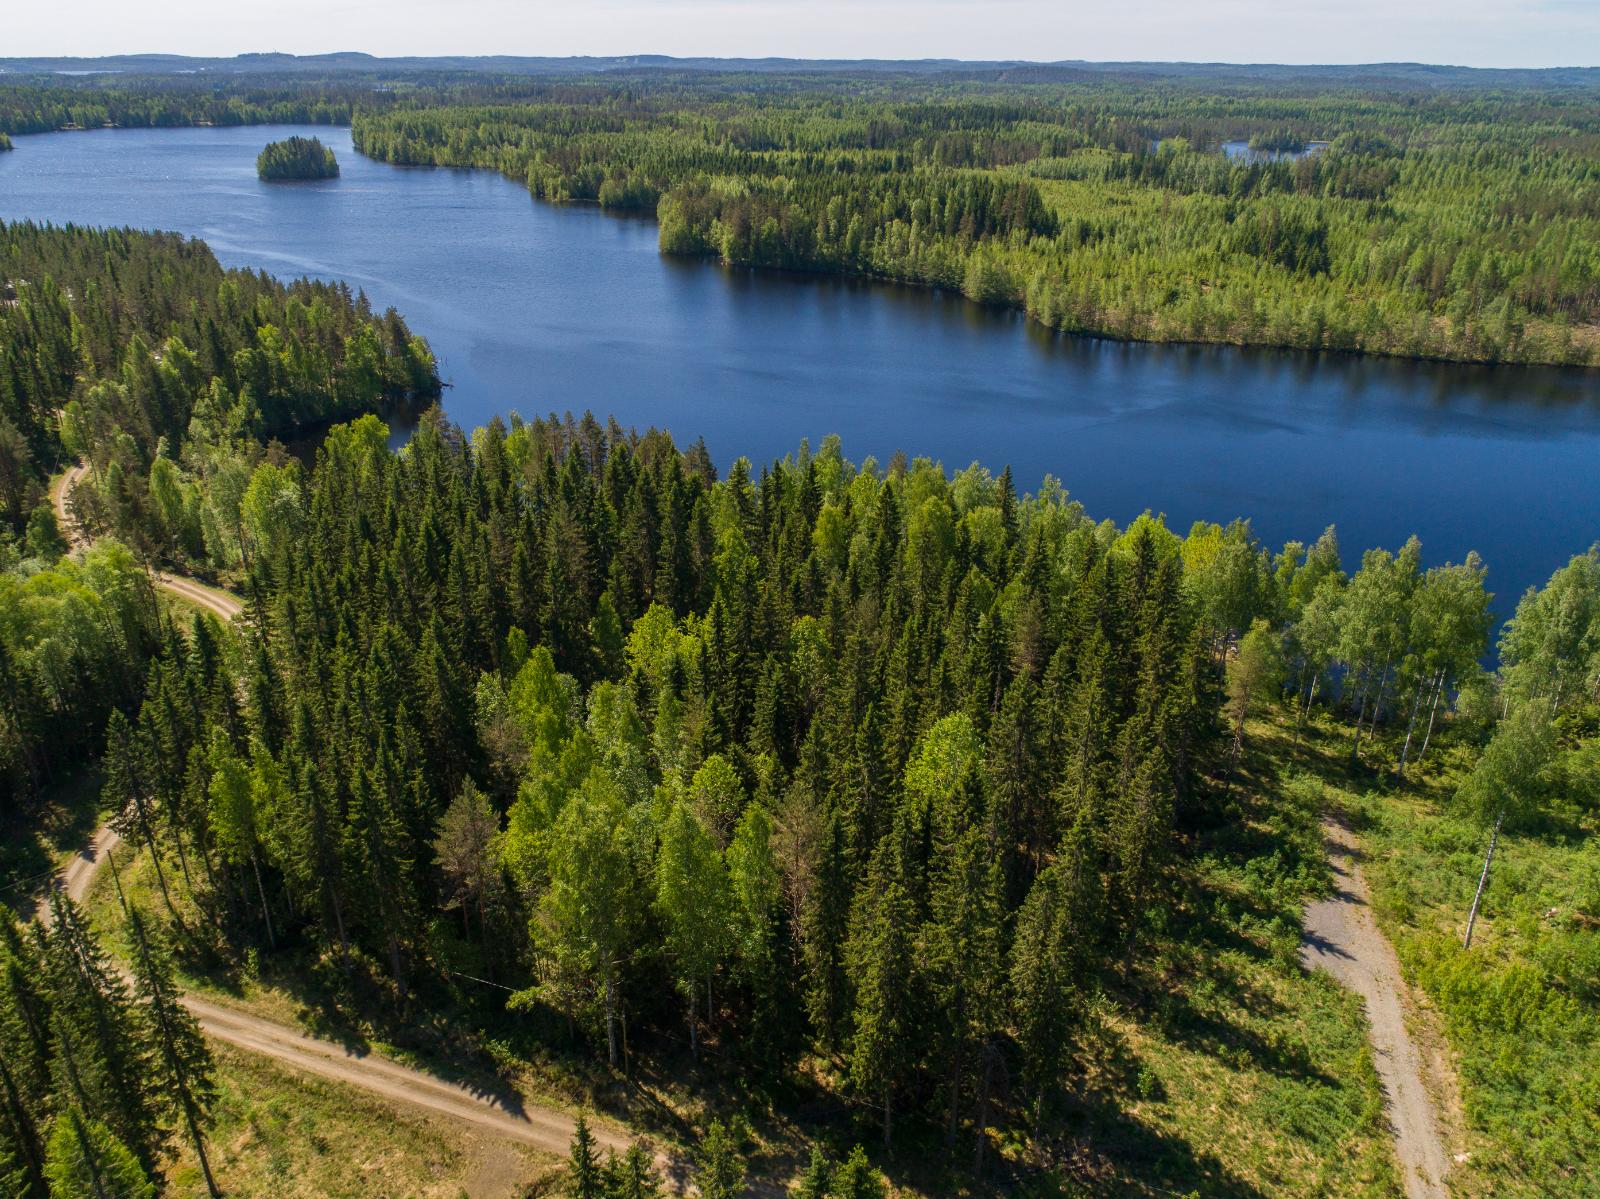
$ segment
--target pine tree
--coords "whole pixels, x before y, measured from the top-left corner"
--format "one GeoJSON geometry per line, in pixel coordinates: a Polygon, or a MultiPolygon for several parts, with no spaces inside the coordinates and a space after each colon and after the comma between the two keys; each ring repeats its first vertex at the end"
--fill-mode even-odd
{"type": "Polygon", "coordinates": [[[584,1114],[579,1112],[571,1141],[565,1192],[574,1199],[607,1199],[605,1172],[600,1161],[595,1141],[584,1114]]]}
{"type": "Polygon", "coordinates": [[[220,1199],[220,1191],[212,1175],[204,1133],[211,1120],[211,1108],[215,1101],[214,1062],[196,1020],[182,1004],[169,954],[136,906],[127,910],[129,940],[133,951],[133,970],[137,997],[142,1001],[147,1040],[153,1044],[157,1094],[181,1117],[212,1199],[220,1199]]]}
{"type": "Polygon", "coordinates": [[[1088,829],[1080,822],[1069,835],[1061,857],[1038,875],[1018,914],[1009,965],[1009,978],[1015,1035],[1021,1054],[1024,1086],[1032,1093],[1032,1117],[1038,1128],[1048,1090],[1059,1083],[1066,1064],[1070,1036],[1077,1023],[1078,967],[1090,933],[1080,915],[1091,905],[1094,873],[1088,829]]]}
{"type": "Polygon", "coordinates": [[[790,1193],[793,1199],[832,1199],[832,1188],[834,1164],[820,1145],[813,1145],[807,1167],[790,1193]]]}
{"type": "Polygon", "coordinates": [[[714,1120],[709,1127],[696,1156],[694,1183],[703,1199],[736,1199],[744,1194],[746,1170],[733,1135],[720,1120],[714,1120]]]}
{"type": "Polygon", "coordinates": [[[0,908],[0,1144],[11,1159],[9,1193],[31,1199],[41,1199],[45,1195],[43,1122],[50,1112],[51,1093],[48,997],[41,986],[43,969],[36,947],[24,936],[22,927],[5,908],[0,908]]]}
{"type": "Polygon", "coordinates": [[[892,1144],[894,1094],[914,1065],[912,993],[914,970],[912,934],[916,916],[888,840],[875,854],[870,874],[858,900],[847,951],[848,970],[856,997],[849,1064],[851,1083],[858,1093],[882,1105],[884,1143],[892,1144]]]}
{"type": "Polygon", "coordinates": [[[153,1170],[167,1137],[158,1120],[151,1050],[142,1033],[127,987],[89,931],[80,908],[58,891],[51,898],[51,925],[46,948],[46,971],[49,978],[53,1058],[58,1090],[90,1119],[103,1122],[119,1142],[132,1151],[146,1170],[153,1170]]]}
{"type": "Polygon", "coordinates": [[[606,1199],[659,1199],[662,1193],[661,1182],[650,1153],[641,1142],[634,1141],[620,1159],[611,1153],[606,1170],[606,1199]]]}
{"type": "Polygon", "coordinates": [[[157,1199],[157,1189],[135,1155],[103,1124],[85,1117],[75,1108],[69,1108],[55,1123],[50,1140],[46,1165],[50,1199],[157,1199]]]}
{"type": "Polygon", "coordinates": [[[887,1186],[882,1174],[871,1165],[862,1146],[856,1145],[845,1160],[836,1167],[832,1175],[829,1193],[830,1199],[887,1199],[887,1186]]]}

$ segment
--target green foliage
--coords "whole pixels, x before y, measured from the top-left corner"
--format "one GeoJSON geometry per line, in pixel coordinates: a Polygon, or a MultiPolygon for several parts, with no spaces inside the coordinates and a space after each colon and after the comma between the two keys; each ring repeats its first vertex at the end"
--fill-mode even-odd
{"type": "Polygon", "coordinates": [[[105,1126],[83,1117],[74,1109],[69,1109],[56,1123],[50,1138],[46,1170],[49,1181],[51,1199],[156,1199],[157,1189],[134,1156],[105,1126]]]}
{"type": "Polygon", "coordinates": [[[340,172],[334,153],[317,138],[293,137],[281,141],[269,143],[258,156],[257,169],[259,178],[264,181],[316,180],[337,177],[340,172]]]}
{"type": "Polygon", "coordinates": [[[1543,700],[1554,714],[1565,704],[1585,696],[1600,697],[1600,549],[1593,549],[1576,557],[1553,575],[1545,588],[1531,590],[1521,598],[1514,617],[1506,624],[1499,647],[1505,664],[1506,688],[1518,698],[1543,700]]]}
{"type": "Polygon", "coordinates": [[[980,303],[1016,306],[1051,328],[1147,339],[1249,343],[1495,361],[1595,363],[1600,345],[1586,328],[1600,312],[1592,90],[1551,98],[1534,89],[1503,95],[1492,109],[1477,89],[1442,87],[1421,93],[1389,77],[1360,93],[1310,79],[1235,90],[1200,81],[948,81],[674,75],[671,83],[630,76],[625,86],[603,78],[528,89],[528,100],[357,112],[352,135],[360,152],[390,162],[496,169],[547,201],[591,200],[612,209],[656,211],[663,253],[717,256],[730,263],[887,277],[963,293],[980,303]],[[1236,159],[1219,152],[1221,142],[1245,137],[1252,152],[1236,159]]]}
{"type": "Polygon", "coordinates": [[[1395,942],[1407,974],[1439,1012],[1457,1067],[1472,1156],[1461,1180],[1476,1192],[1517,1199],[1574,1199],[1587,1194],[1600,1150],[1600,1135],[1586,1097],[1600,1084],[1600,961],[1595,952],[1595,920],[1600,917],[1600,861],[1595,852],[1595,809],[1570,781],[1593,763],[1593,725],[1578,735],[1552,735],[1548,698],[1513,708],[1477,764],[1468,753],[1451,753],[1427,788],[1367,800],[1368,876],[1385,930],[1395,942]],[[1509,804],[1471,950],[1463,950],[1460,935],[1481,869],[1487,832],[1503,802],[1509,804]],[[1535,803],[1539,819],[1512,821],[1523,802],[1535,803]]]}
{"type": "Polygon", "coordinates": [[[106,539],[77,558],[64,558],[33,572],[0,571],[0,769],[0,824],[17,817],[19,801],[36,793],[40,783],[67,764],[95,754],[101,742],[101,730],[112,705],[132,705],[140,691],[137,682],[159,645],[158,608],[146,575],[133,554],[121,544],[106,539]]]}
{"type": "Polygon", "coordinates": [[[1528,823],[1536,815],[1539,801],[1548,786],[1548,777],[1556,752],[1555,733],[1541,705],[1529,704],[1515,709],[1500,725],[1470,775],[1462,783],[1455,798],[1464,811],[1483,826],[1498,825],[1502,819],[1512,828],[1528,823]]]}
{"type": "MultiPolygon", "coordinates": [[[[97,468],[77,494],[78,512],[91,529],[109,528],[137,547],[192,560],[208,553],[219,567],[231,567],[254,548],[239,539],[294,535],[296,471],[276,456],[269,476],[251,479],[266,453],[255,437],[289,436],[302,428],[439,392],[432,355],[393,309],[379,316],[344,286],[303,280],[286,285],[263,273],[223,269],[203,244],[171,234],[0,223],[0,280],[17,298],[0,304],[0,380],[0,521],[18,531],[41,501],[45,477],[78,456],[97,468]],[[259,483],[246,508],[243,528],[240,507],[253,480],[259,483]]],[[[42,549],[50,539],[42,527],[35,535],[42,549]]]]}
{"type": "Polygon", "coordinates": [[[586,1117],[580,1112],[577,1118],[571,1142],[565,1192],[574,1199],[605,1199],[605,1179],[602,1165],[593,1135],[589,1129],[586,1117]]]}
{"type": "Polygon", "coordinates": [[[703,1199],[738,1199],[744,1192],[746,1168],[740,1156],[734,1135],[722,1121],[714,1120],[705,1133],[695,1157],[694,1183],[703,1199]]]}

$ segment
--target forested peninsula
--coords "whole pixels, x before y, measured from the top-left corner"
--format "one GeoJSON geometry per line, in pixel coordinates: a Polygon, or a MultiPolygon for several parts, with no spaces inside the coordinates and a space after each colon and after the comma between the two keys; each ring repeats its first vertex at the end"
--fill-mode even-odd
{"type": "Polygon", "coordinates": [[[730,264],[868,275],[958,291],[979,302],[1018,307],[1052,329],[1133,339],[1238,343],[1478,361],[1600,364],[1600,178],[1595,165],[1596,97],[1507,96],[1491,114],[1481,94],[1361,95],[1304,89],[1222,94],[1192,85],[1158,89],[1128,85],[835,88],[814,81],[783,88],[723,81],[656,88],[576,83],[540,103],[357,113],[353,134],[361,152],[391,162],[487,166],[523,183],[538,197],[658,212],[664,253],[713,255],[730,264]],[[1231,158],[1218,149],[1230,137],[1283,153],[1231,158]]]}
{"type": "Polygon", "coordinates": [[[339,177],[339,167],[334,153],[318,139],[295,136],[283,141],[269,143],[261,152],[257,159],[257,172],[260,179],[267,182],[317,180],[339,177]]]}
{"type": "Polygon", "coordinates": [[[387,162],[481,167],[503,172],[542,198],[658,214],[665,253],[710,255],[732,264],[872,276],[960,292],[979,302],[1020,308],[1049,328],[1121,338],[1262,345],[1481,362],[1600,364],[1600,182],[1595,169],[1600,92],[1586,75],[1545,87],[1538,73],[1412,75],[1371,69],[1360,91],[1335,71],[1270,69],[1074,72],[1066,70],[654,71],[544,75],[373,67],[380,82],[332,71],[274,76],[266,66],[199,90],[191,79],[41,81],[0,87],[0,133],[147,124],[350,123],[358,150],[387,162]]]}
{"type": "MultiPolygon", "coordinates": [[[[1423,569],[1418,544],[1367,552],[1349,572],[1334,532],[1270,552],[1244,522],[1175,532],[1148,514],[1124,528],[1093,520],[1050,479],[1030,495],[978,465],[952,475],[927,460],[851,463],[835,440],[767,465],[718,471],[704,447],[587,418],[496,421],[468,436],[433,412],[398,454],[374,415],[332,428],[309,469],[261,438],[302,416],[372,408],[437,386],[423,343],[343,290],[220,270],[204,247],[169,236],[11,226],[4,231],[5,269],[32,280],[3,315],[15,488],[0,575],[0,756],[8,827],[44,819],[73,760],[104,747],[101,800],[129,847],[131,994],[107,965],[90,917],[60,898],[43,940],[7,926],[0,986],[7,1060],[27,1063],[16,1102],[0,1109],[0,1152],[19,1178],[91,1151],[137,1180],[203,1149],[213,1063],[179,1020],[170,1043],[147,1033],[180,976],[265,968],[313,980],[345,1014],[400,1028],[425,1010],[507,1066],[555,1055],[572,1069],[628,1072],[662,1062],[781,1104],[798,1078],[838,1107],[829,1124],[927,1193],[963,1178],[1050,1176],[1049,1139],[1074,1126],[1116,1144],[1108,1115],[1074,1115],[1116,1084],[1156,1111],[1187,1036],[1232,1014],[1241,988],[1281,991],[1281,1011],[1246,1017],[1254,1037],[1312,1036],[1335,1081],[1286,1083],[1280,1102],[1331,1130],[1321,1152],[1358,1155],[1357,1181],[1390,1178],[1355,1016],[1328,1003],[1295,962],[1299,906],[1323,884],[1317,812],[1344,777],[1455,779],[1462,861],[1432,873],[1462,879],[1489,833],[1533,837],[1552,804],[1580,823],[1600,664],[1600,564],[1591,551],[1523,600],[1502,641],[1499,677],[1480,667],[1491,622],[1480,561],[1423,569]],[[222,579],[247,598],[246,620],[231,630],[158,603],[141,562],[222,579]],[[36,479],[75,454],[92,467],[70,501],[95,544],[71,554],[36,479]],[[1113,1028],[1137,1029],[1146,1071],[1126,1085],[1104,1081],[1113,1028]],[[907,1146],[948,1146],[924,1168],[894,1167],[907,1146]],[[25,1040],[48,1011],[68,1039],[25,1040]],[[66,1065],[103,1081],[77,1090],[66,1065]]],[[[1467,1061],[1493,1061],[1515,1037],[1527,1086],[1470,1093],[1476,1120],[1560,1120],[1563,1144],[1592,1152],[1560,1046],[1594,1028],[1594,1003],[1575,997],[1502,1035],[1472,1016],[1467,1061]]],[[[1411,963],[1453,1019],[1509,1002],[1526,966],[1419,940],[1411,963]]],[[[782,1142],[775,1127],[725,1124],[713,1107],[697,1132],[732,1178],[782,1142]]],[[[1233,1168],[1278,1171],[1299,1126],[1244,1109],[1231,1118],[1273,1147],[1233,1168]]],[[[1556,1180],[1549,1142],[1517,1146],[1484,1133],[1506,1168],[1556,1180]]],[[[1582,962],[1549,958],[1543,987],[1582,986],[1582,962]]],[[[1133,1152],[1107,1159],[1111,1178],[1164,1177],[1133,1152]]],[[[819,1144],[819,1176],[877,1177],[865,1155],[835,1167],[819,1144]]]]}
{"type": "MultiPolygon", "coordinates": [[[[1592,1099],[1600,1085],[1600,548],[1578,546],[1544,586],[1503,600],[1497,641],[1484,561],[1426,564],[1420,543],[1349,548],[1332,527],[1266,546],[1246,519],[1176,528],[1152,512],[1120,525],[1084,510],[1061,481],[913,456],[857,459],[837,436],[771,461],[596,415],[507,416],[466,431],[432,405],[400,449],[383,418],[442,389],[424,333],[345,286],[224,269],[204,244],[169,234],[7,223],[0,244],[0,1192],[36,1199],[281,1193],[402,1192],[482,1178],[603,1199],[786,1192],[807,1199],[999,1193],[1387,1199],[1404,1186],[1362,999],[1306,964],[1308,904],[1354,902],[1385,934],[1451,1087],[1440,1105],[1452,1184],[1467,1195],[1587,1199],[1600,1159],[1592,1099]],[[571,1137],[567,1160],[478,1144],[517,1116],[571,1137]],[[1360,841],[1359,868],[1329,865],[1329,830],[1360,841]],[[407,1107],[404,1079],[430,1087],[427,1117],[407,1107]],[[221,604],[195,605],[196,579],[226,590],[221,604]]],[[[1597,316],[1590,94],[1435,90],[1395,95],[1006,80],[865,81],[690,76],[441,84],[350,105],[359,146],[377,158],[498,168],[543,197],[659,212],[664,248],[738,263],[887,275],[1021,307],[1062,329],[1575,363],[1597,316]]],[[[189,90],[42,88],[190,120],[220,102],[189,90]]]]}

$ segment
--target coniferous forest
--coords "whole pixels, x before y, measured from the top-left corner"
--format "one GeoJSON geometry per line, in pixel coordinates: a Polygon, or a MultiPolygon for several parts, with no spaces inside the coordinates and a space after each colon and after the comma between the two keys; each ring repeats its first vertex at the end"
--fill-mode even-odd
{"type": "Polygon", "coordinates": [[[316,138],[304,138],[296,136],[280,142],[269,143],[257,158],[257,175],[264,181],[284,181],[325,179],[338,177],[339,169],[334,153],[316,138]]]}
{"type": "MultiPolygon", "coordinates": [[[[599,413],[452,425],[425,333],[344,286],[222,268],[204,244],[171,234],[0,224],[0,833],[22,835],[57,821],[64,787],[96,761],[94,804],[125,844],[96,905],[51,892],[39,921],[23,922],[49,871],[0,879],[18,914],[0,913],[0,1196],[229,1194],[226,1071],[182,997],[190,985],[283,979],[329,1029],[372,1028],[422,1059],[536,1078],[657,1138],[607,1160],[581,1116],[560,1186],[582,1197],[661,1194],[663,1153],[685,1150],[700,1194],[733,1197],[758,1181],[815,1199],[907,1193],[1392,1195],[1400,1186],[1358,1001],[1300,966],[1304,906],[1337,893],[1318,823],[1329,812],[1367,838],[1376,914],[1443,1023],[1478,1194],[1583,1196],[1600,1161],[1595,762],[1600,739],[1600,556],[1584,547],[1542,588],[1495,604],[1479,557],[1428,566],[1421,546],[1341,548],[1335,528],[1269,548],[1245,520],[1175,529],[1150,512],[1121,527],[1085,511],[1060,482],[906,456],[855,461],[837,436],[764,464],[599,413]],[[244,611],[228,626],[171,599],[172,575],[226,587],[244,611]],[[1189,1118],[1269,1138],[1204,1147],[1189,1118]],[[385,415],[426,406],[410,442],[394,448],[385,415]]],[[[1372,94],[1016,81],[861,82],[677,75],[657,79],[425,81],[376,101],[322,82],[240,95],[65,85],[0,90],[0,115],[16,132],[88,121],[74,103],[176,124],[228,106],[235,119],[351,118],[363,154],[503,170],[542,198],[657,211],[663,250],[760,265],[878,275],[964,291],[1066,330],[1516,361],[1593,363],[1600,290],[1593,96],[1574,92],[1372,94]]]]}

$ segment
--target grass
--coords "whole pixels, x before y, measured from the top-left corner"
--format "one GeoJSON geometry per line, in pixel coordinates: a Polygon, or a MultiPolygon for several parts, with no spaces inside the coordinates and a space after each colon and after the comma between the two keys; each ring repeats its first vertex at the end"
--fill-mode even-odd
{"type": "Polygon", "coordinates": [[[26,828],[0,828],[0,900],[22,914],[31,914],[33,898],[43,893],[54,871],[88,841],[98,819],[102,779],[97,761],[80,764],[75,770],[56,779],[26,812],[26,828]]]}
{"type": "MultiPolygon", "coordinates": [[[[216,1046],[218,1098],[210,1144],[213,1171],[222,1190],[232,1199],[512,1199],[546,1191],[560,1166],[556,1159],[351,1088],[284,1069],[269,1060],[225,1046],[216,1046]]],[[[201,1199],[206,1193],[198,1165],[188,1144],[180,1144],[168,1170],[167,1196],[177,1199],[201,1199]]]]}
{"type": "MultiPolygon", "coordinates": [[[[747,1120],[753,1178],[792,1178],[815,1138],[838,1152],[865,1141],[902,1195],[1023,1194],[1073,1196],[1366,1199],[1396,1195],[1398,1186],[1359,1002],[1324,977],[1308,975],[1298,963],[1299,932],[1304,903],[1330,885],[1318,830],[1318,796],[1278,782],[1275,751],[1251,759],[1246,783],[1226,813],[1186,847],[1176,895],[1126,974],[1111,980],[1091,1009],[1076,1061],[1072,1095],[1054,1114],[1052,1135],[1032,1143],[996,1134],[984,1181],[970,1182],[971,1137],[952,1158],[938,1128],[905,1122],[892,1158],[877,1154],[872,1116],[852,1109],[825,1082],[831,1063],[814,1059],[792,1077],[751,1090],[665,1041],[638,1046],[630,1078],[615,1076],[588,1056],[542,1039],[524,1020],[488,1014],[496,1005],[424,1004],[399,1021],[375,978],[350,991],[325,964],[293,952],[230,963],[188,959],[186,983],[216,998],[321,1035],[357,1042],[441,1072],[490,1081],[565,1110],[596,1109],[668,1143],[688,1144],[714,1116],[747,1120]]],[[[259,1132],[218,1138],[240,1156],[248,1187],[230,1193],[301,1194],[270,1189],[276,1161],[296,1179],[316,1178],[311,1194],[434,1195],[467,1167],[444,1151],[465,1136],[455,1125],[414,1124],[437,1141],[436,1154],[385,1125],[359,1155],[341,1148],[368,1136],[356,1125],[341,1139],[283,1109],[263,1108],[254,1116],[259,1132]]],[[[124,887],[143,908],[162,911],[149,860],[126,847],[116,856],[124,887]]],[[[226,1050],[227,1072],[244,1080],[231,1108],[273,1091],[247,1071],[284,1072],[226,1050]]],[[[109,935],[121,923],[108,870],[97,879],[88,901],[92,920],[109,935]]],[[[341,1096],[351,1117],[381,1102],[335,1084],[316,1083],[317,1091],[341,1096]]],[[[201,919],[173,862],[167,872],[179,911],[193,924],[201,919]]],[[[248,1121],[235,1110],[222,1125],[240,1130],[248,1121]]]]}
{"type": "Polygon", "coordinates": [[[1062,1194],[1104,1196],[1197,1196],[1242,1199],[1270,1196],[1385,1197],[1398,1194],[1399,1184],[1359,1001],[1324,975],[1309,975],[1298,962],[1304,904],[1332,886],[1319,831],[1318,795],[1279,779],[1274,754],[1250,755],[1242,785],[1214,826],[1194,836],[1179,894],[1151,948],[1140,955],[1126,986],[1107,994],[1080,1057],[1081,1097],[1054,1152],[1061,1159],[1053,1170],[1062,1194]]]}
{"type": "Polygon", "coordinates": [[[1408,980],[1438,1014],[1459,1079],[1467,1156],[1453,1167],[1450,1184],[1457,1196],[1505,1199],[1577,1199],[1593,1195],[1600,1164],[1600,918],[1600,815],[1564,794],[1552,797],[1540,822],[1502,833],[1470,952],[1460,944],[1487,843],[1487,831],[1455,810],[1453,796],[1474,761],[1471,747],[1444,740],[1403,786],[1394,780],[1390,747],[1375,746],[1378,770],[1350,769],[1348,730],[1327,728],[1314,737],[1308,762],[1327,782],[1331,801],[1343,806],[1360,832],[1368,858],[1364,868],[1379,925],[1394,944],[1408,980]]]}

